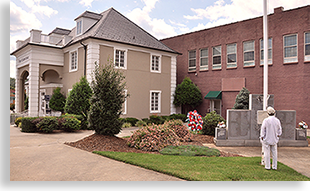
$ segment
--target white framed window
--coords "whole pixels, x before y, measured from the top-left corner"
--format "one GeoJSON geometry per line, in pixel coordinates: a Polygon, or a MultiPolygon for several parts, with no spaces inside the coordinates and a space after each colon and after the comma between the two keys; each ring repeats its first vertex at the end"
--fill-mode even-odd
{"type": "Polygon", "coordinates": [[[201,49],[200,52],[200,70],[208,70],[208,59],[209,61],[208,56],[208,48],[203,48],[205,49],[201,49]]]}
{"type": "Polygon", "coordinates": [[[82,33],[82,20],[78,21],[77,20],[76,34],[78,35],[82,33]]]}
{"type": "Polygon", "coordinates": [[[151,72],[155,72],[160,73],[161,71],[161,56],[157,55],[151,55],[151,61],[150,68],[151,72]]]}
{"type": "MultiPolygon", "coordinates": [[[[270,64],[271,66],[272,62],[272,38],[268,38],[268,64],[270,64]]],[[[264,43],[263,39],[260,39],[260,65],[263,65],[264,63],[264,43]]]]}
{"type": "Polygon", "coordinates": [[[213,47],[212,50],[212,69],[221,69],[221,46],[215,46],[217,47],[213,47]]]}
{"type": "Polygon", "coordinates": [[[297,44],[297,34],[293,34],[291,35],[287,35],[283,37],[284,48],[284,63],[293,63],[298,61],[298,56],[297,58],[298,53],[297,44]]]}
{"type": "Polygon", "coordinates": [[[150,113],[160,113],[161,111],[161,91],[155,90],[151,90],[150,93],[150,113]]]}
{"type": "Polygon", "coordinates": [[[69,70],[70,72],[77,71],[78,67],[78,51],[72,51],[74,52],[70,52],[70,63],[69,70]]]}
{"type": "Polygon", "coordinates": [[[195,71],[196,69],[196,50],[190,50],[188,53],[189,57],[187,58],[189,58],[188,67],[188,71],[195,71]]]}
{"type": "Polygon", "coordinates": [[[305,35],[305,52],[304,50],[305,54],[304,61],[310,61],[310,32],[306,32],[305,35]]]}
{"type": "Polygon", "coordinates": [[[237,44],[235,43],[231,44],[227,44],[227,68],[236,68],[237,66],[237,44]]]}
{"type": "Polygon", "coordinates": [[[243,42],[243,48],[244,62],[244,66],[255,66],[255,52],[254,48],[255,46],[255,42],[253,41],[245,41],[247,42],[243,42]]]}
{"type": "Polygon", "coordinates": [[[127,66],[126,61],[126,55],[127,51],[125,50],[119,49],[115,49],[114,65],[116,69],[117,68],[125,69],[127,68],[126,64],[127,66]]]}

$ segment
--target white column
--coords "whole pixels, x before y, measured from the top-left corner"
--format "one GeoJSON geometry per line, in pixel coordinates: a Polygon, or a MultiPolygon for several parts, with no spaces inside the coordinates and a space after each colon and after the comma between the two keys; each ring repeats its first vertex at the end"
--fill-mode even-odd
{"type": "Polygon", "coordinates": [[[30,116],[38,116],[39,106],[39,63],[30,62],[29,67],[29,93],[28,114],[30,116]]]}
{"type": "Polygon", "coordinates": [[[99,63],[99,58],[100,48],[99,44],[97,44],[90,42],[87,47],[87,64],[86,77],[89,83],[91,83],[92,79],[92,74],[95,68],[95,63],[96,61],[98,65],[99,63]]]}
{"type": "Polygon", "coordinates": [[[267,12],[267,0],[264,0],[263,7],[263,30],[264,52],[264,70],[263,95],[263,109],[265,112],[267,108],[268,90],[268,29],[267,12]]]}
{"type": "Polygon", "coordinates": [[[20,95],[20,89],[19,91],[21,80],[20,76],[18,75],[19,71],[20,70],[16,68],[16,73],[15,88],[15,112],[17,113],[21,112],[20,107],[20,101],[19,101],[21,93],[20,95]]]}
{"type": "Polygon", "coordinates": [[[175,92],[177,80],[176,71],[177,67],[176,69],[176,56],[172,56],[174,57],[171,57],[171,93],[170,106],[171,104],[170,109],[170,114],[175,114],[177,112],[176,109],[175,105],[173,104],[174,98],[174,96],[173,96],[175,92]]]}

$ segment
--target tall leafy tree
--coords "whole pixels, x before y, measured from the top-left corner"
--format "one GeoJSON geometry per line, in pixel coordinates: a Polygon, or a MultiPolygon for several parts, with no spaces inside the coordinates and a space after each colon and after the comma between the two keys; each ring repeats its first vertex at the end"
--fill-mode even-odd
{"type": "Polygon", "coordinates": [[[96,65],[93,78],[91,85],[93,92],[91,99],[91,105],[88,117],[89,128],[94,129],[97,134],[113,136],[119,133],[122,127],[122,123],[119,119],[122,112],[122,107],[126,97],[125,92],[125,88],[126,84],[124,80],[125,78],[123,74],[120,70],[115,69],[112,63],[110,63],[103,66],[96,65]]]}
{"type": "Polygon", "coordinates": [[[73,87],[68,96],[66,100],[66,103],[64,108],[65,112],[71,114],[80,115],[84,118],[81,122],[81,129],[86,129],[87,127],[87,118],[88,112],[90,108],[90,99],[92,95],[92,90],[86,78],[82,77],[79,82],[73,85],[73,87]]]}
{"type": "Polygon", "coordinates": [[[15,91],[15,83],[16,79],[15,78],[11,78],[10,76],[10,89],[14,89],[15,91]]]}
{"type": "Polygon", "coordinates": [[[53,94],[49,102],[49,106],[52,110],[57,111],[59,111],[64,112],[64,108],[66,100],[65,96],[60,92],[62,88],[58,87],[53,91],[53,94]]]}
{"type": "Polygon", "coordinates": [[[174,99],[173,104],[176,106],[182,106],[185,113],[186,113],[191,109],[193,109],[202,103],[202,96],[201,92],[197,86],[193,83],[189,77],[185,77],[182,83],[177,85],[174,96],[174,99]]]}

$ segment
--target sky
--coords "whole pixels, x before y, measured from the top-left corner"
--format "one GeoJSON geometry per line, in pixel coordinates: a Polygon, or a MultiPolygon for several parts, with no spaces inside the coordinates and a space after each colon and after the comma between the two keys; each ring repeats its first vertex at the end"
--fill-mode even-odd
{"type": "MultiPolygon", "coordinates": [[[[252,18],[258,17],[263,15],[263,0],[10,0],[10,53],[16,49],[16,40],[24,40],[30,36],[30,29],[37,29],[42,30],[42,34],[47,34],[57,27],[68,29],[72,29],[75,25],[74,19],[87,10],[93,12],[100,13],[112,7],[158,39],[166,38],[182,34],[226,24],[252,18]]],[[[282,6],[286,10],[292,9],[303,6],[310,5],[310,0],[267,0],[268,4],[268,14],[272,14],[274,8],[282,6]]],[[[15,77],[15,57],[10,55],[10,77],[15,77]]]]}

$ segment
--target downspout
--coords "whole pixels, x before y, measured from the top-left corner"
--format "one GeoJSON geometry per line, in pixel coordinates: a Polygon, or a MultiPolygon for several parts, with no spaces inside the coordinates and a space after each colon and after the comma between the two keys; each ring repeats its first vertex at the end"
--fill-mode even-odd
{"type": "Polygon", "coordinates": [[[81,42],[79,43],[83,46],[84,50],[84,77],[86,77],[86,61],[87,49],[87,45],[86,45],[81,42]]]}

